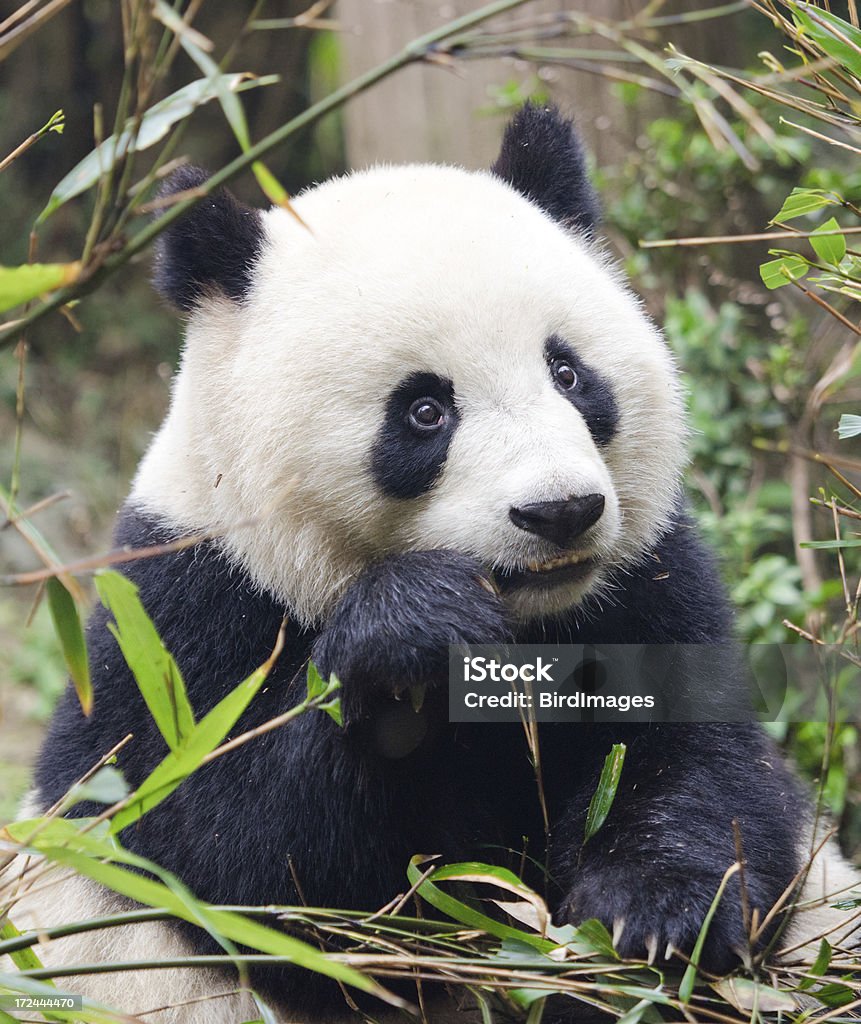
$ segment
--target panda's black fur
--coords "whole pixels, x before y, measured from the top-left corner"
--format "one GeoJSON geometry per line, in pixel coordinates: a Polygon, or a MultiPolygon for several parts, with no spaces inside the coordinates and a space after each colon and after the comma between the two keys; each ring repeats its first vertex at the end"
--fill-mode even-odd
{"type": "MultiPolygon", "coordinates": [[[[238,734],[280,714],[304,696],[304,667],[308,657],[342,681],[346,729],[322,713],[308,714],[207,765],[122,836],[125,845],[176,873],[196,895],[219,904],[296,904],[376,910],[404,890],[409,857],[429,852],[450,860],[518,861],[522,851],[542,860],[545,832],[520,725],[448,725],[440,698],[447,676],[447,644],[459,642],[642,643],[710,643],[729,639],[732,621],[714,562],[681,509],[658,543],[617,579],[615,590],[571,613],[516,626],[472,559],[453,551],[435,550],[392,555],[370,566],[353,583],[320,629],[304,628],[211,543],[123,565],[183,673],[196,716],[202,715],[268,657],[285,613],[288,619],[286,648],[265,686],[233,731],[238,734]],[[389,690],[415,682],[428,684],[426,740],[414,751],[395,760],[379,754],[375,712],[390,703],[389,690]]],[[[743,841],[748,905],[764,915],[780,896],[797,870],[798,823],[803,802],[793,778],[756,727],[743,725],[552,726],[541,727],[543,771],[552,827],[549,852],[550,902],[559,920],[625,921],[618,944],[622,955],[643,955],[649,940],[689,951],[724,873],[737,857],[733,821],[743,841]],[[585,814],[608,749],[621,740],[629,745],[620,787],[607,823],[581,850],[585,814]]],[[[71,690],[60,703],[39,760],[36,781],[40,802],[48,807],[129,731],[135,738],[119,755],[119,767],[135,787],[168,751],[106,626],[108,613],[97,608],[87,630],[95,694],[94,713],[85,719],[71,690]]],[[[172,228],[159,254],[156,278],[163,293],[184,310],[212,287],[237,301],[245,293],[261,237],[255,216],[222,191],[172,228]]],[[[509,131],[495,170],[564,223],[592,231],[598,214],[574,133],[555,112],[528,107],[509,131]],[[558,155],[538,161],[540,140],[558,155]]],[[[712,921],[702,963],[723,970],[745,952],[747,939],[736,877],[712,921]]],[[[257,978],[263,990],[277,1002],[311,1012],[343,1003],[335,987],[286,968],[257,978]]],[[[136,548],[165,543],[182,531],[128,504],[120,513],[116,543],[136,548]]],[[[617,413],[613,394],[596,369],[592,414],[601,431],[610,431],[617,413]]],[[[420,466],[414,481],[408,459],[391,488],[406,499],[432,485],[434,473],[420,466]]],[[[201,183],[195,172],[184,172],[172,187],[181,191],[201,183]]],[[[215,951],[210,937],[195,931],[194,942],[201,951],[215,951]]]]}

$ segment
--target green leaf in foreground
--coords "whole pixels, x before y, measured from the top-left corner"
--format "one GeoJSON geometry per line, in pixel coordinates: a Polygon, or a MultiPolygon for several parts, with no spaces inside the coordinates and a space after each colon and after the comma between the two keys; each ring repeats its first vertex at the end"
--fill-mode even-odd
{"type": "Polygon", "coordinates": [[[11,267],[0,266],[0,313],[32,300],[46,293],[68,285],[75,281],[80,271],[80,261],[67,263],[47,264],[34,263],[11,267]]]}
{"type": "Polygon", "coordinates": [[[861,77],[861,32],[847,21],[827,11],[807,3],[790,3],[795,23],[808,37],[815,41],[824,52],[856,77],[861,77]]]}
{"type": "MultiPolygon", "coordinates": [[[[217,96],[225,116],[243,152],[247,152],[251,147],[251,138],[244,109],[241,102],[233,92],[222,84],[217,87],[217,96]]],[[[259,159],[251,164],[251,169],[261,189],[270,201],[294,213],[289,200],[289,195],[268,167],[259,159]]],[[[217,82],[223,78],[216,63],[194,40],[189,34],[182,34],[180,38],[180,43],[185,51],[203,73],[208,76],[208,81],[217,82]]],[[[172,13],[165,0],[155,0],[156,9],[160,11],[167,17],[172,13]]]]}
{"type": "Polygon", "coordinates": [[[857,436],[861,433],[861,416],[852,414],[842,414],[837,429],[838,437],[842,440],[857,436]]]}
{"type": "Polygon", "coordinates": [[[591,799],[587,814],[583,844],[588,842],[604,824],[614,802],[624,763],[626,748],[625,744],[614,744],[605,760],[596,790],[591,799]]]}
{"type": "Polygon", "coordinates": [[[772,220],[772,223],[780,224],[831,205],[836,205],[840,201],[831,193],[823,190],[795,187],[783,204],[780,210],[772,220]]]}
{"type": "Polygon", "coordinates": [[[723,978],[711,986],[719,995],[738,1010],[747,1015],[757,1013],[755,1019],[761,1019],[760,1014],[790,1013],[798,1009],[796,1001],[792,994],[754,980],[738,976],[723,978]]]}
{"type": "Polygon", "coordinates": [[[70,797],[74,797],[76,802],[89,801],[111,806],[121,801],[128,795],[129,787],[122,773],[116,768],[110,765],[104,765],[90,778],[74,787],[70,792],[70,797]]]}
{"type": "Polygon", "coordinates": [[[807,548],[819,550],[835,550],[855,548],[861,547],[861,538],[853,538],[851,539],[838,539],[822,541],[806,541],[800,542],[799,546],[803,548],[807,548]]]}
{"type": "Polygon", "coordinates": [[[322,703],[320,699],[340,689],[340,683],[335,675],[331,675],[328,682],[322,677],[314,664],[309,661],[306,679],[306,703],[316,701],[316,707],[330,716],[339,727],[343,727],[343,718],[340,697],[336,696],[322,703]]]}
{"type": "Polygon", "coordinates": [[[92,712],[93,694],[83,628],[75,601],[62,581],[56,577],[52,577],[47,580],[46,588],[49,608],[56,633],[60,642],[64,659],[84,714],[88,716],[92,712]]]}
{"type": "MultiPolygon", "coordinates": [[[[9,954],[15,966],[22,970],[39,969],[43,964],[31,946],[14,951],[9,954]]],[[[7,940],[19,937],[21,933],[9,919],[5,918],[0,925],[0,939],[7,940]]]]}
{"type": "Polygon", "coordinates": [[[43,222],[62,205],[91,187],[121,159],[129,152],[140,152],[159,142],[176,123],[190,115],[196,108],[219,96],[278,82],[278,76],[248,79],[248,73],[233,73],[194,81],[154,105],[144,114],[135,138],[131,120],[119,136],[110,137],[78,163],[57,185],[36,221],[37,225],[43,222]]]}
{"type": "Polygon", "coordinates": [[[760,265],[760,276],[765,286],[772,291],[804,277],[810,268],[809,262],[802,257],[792,254],[784,254],[775,259],[760,265]]]}
{"type": "Polygon", "coordinates": [[[514,928],[484,914],[440,889],[434,882],[440,880],[464,880],[468,877],[473,879],[479,872],[492,884],[505,882],[523,887],[523,883],[510,871],[488,865],[471,864],[458,864],[437,868],[421,881],[423,873],[421,865],[426,858],[418,856],[412,858],[408,867],[408,879],[411,885],[418,885],[417,893],[432,906],[454,920],[503,940],[517,940],[543,953],[548,953],[559,947],[557,943],[544,938],[535,932],[514,928]]]}
{"type": "Polygon", "coordinates": [[[150,712],[170,749],[174,750],[188,737],[195,725],[194,717],[186,692],[184,681],[175,660],[167,650],[141,602],[135,584],[125,576],[114,571],[104,571],[96,575],[95,583],[100,599],[116,620],[109,626],[135,679],[150,712]]]}
{"type": "MultiPolygon", "coordinates": [[[[145,906],[163,908],[176,917],[197,925],[205,922],[207,929],[215,929],[220,937],[261,952],[284,958],[299,966],[328,976],[396,1005],[406,1005],[370,978],[322,953],[314,947],[234,911],[214,908],[197,900],[176,878],[149,861],[122,849],[112,840],[78,832],[75,826],[83,824],[65,819],[55,819],[44,830],[34,829],[27,847],[52,862],[63,865],[145,906]],[[155,880],[150,873],[164,880],[155,880]]],[[[10,834],[21,835],[20,823],[7,827],[10,834]]]]}
{"type": "Polygon", "coordinates": [[[691,999],[696,981],[697,969],[712,920],[723,897],[728,882],[739,869],[738,862],[727,870],[723,877],[703,922],[688,964],[679,987],[679,1001],[687,1004],[691,999]]]}
{"type": "Polygon", "coordinates": [[[130,798],[128,805],[117,812],[111,820],[111,831],[115,834],[134,822],[170,795],[186,777],[200,767],[207,755],[222,742],[264,683],[276,661],[283,644],[283,626],[275,648],[269,659],[229,693],[198,723],[151,773],[130,798]]]}
{"type": "Polygon", "coordinates": [[[845,237],[841,234],[822,234],[822,232],[840,231],[840,226],[835,218],[831,217],[812,233],[809,240],[819,259],[824,263],[835,266],[839,265],[846,254],[846,244],[845,237]]]}
{"type": "Polygon", "coordinates": [[[807,971],[807,976],[800,982],[798,987],[803,990],[810,988],[816,983],[816,980],[826,973],[830,965],[833,953],[832,947],[826,938],[822,938],[820,946],[817,956],[813,964],[807,971]]]}

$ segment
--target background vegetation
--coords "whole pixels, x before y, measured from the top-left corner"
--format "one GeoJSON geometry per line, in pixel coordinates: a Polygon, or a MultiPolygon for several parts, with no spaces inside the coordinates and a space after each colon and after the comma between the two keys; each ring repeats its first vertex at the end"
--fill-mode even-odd
{"type": "MultiPolygon", "coordinates": [[[[852,416],[859,410],[861,253],[852,247],[861,207],[861,42],[854,2],[811,7],[782,0],[705,5],[691,2],[507,3],[507,18],[461,25],[437,42],[402,52],[404,83],[414,109],[374,111],[375,97],[396,86],[397,75],[351,105],[331,99],[348,72],[363,71],[383,31],[397,53],[414,6],[282,3],[221,5],[75,0],[51,9],[36,3],[0,24],[0,160],[44,125],[51,126],[0,170],[0,251],[6,267],[36,262],[73,266],[65,275],[10,304],[0,331],[0,516],[0,571],[8,577],[108,550],[111,520],[166,402],[180,328],[149,292],[146,246],[128,256],[128,243],[147,230],[146,206],[158,168],[186,155],[218,171],[320,102],[331,109],[266,151],[264,168],[236,175],[230,187],[259,205],[408,141],[419,155],[487,162],[480,139],[496,137],[510,111],[528,97],[551,97],[574,110],[599,162],[594,171],[605,201],[606,234],[687,372],[692,426],[691,496],[702,528],[718,549],[745,641],[834,643],[856,660],[859,490],[852,416]],[[65,176],[127,120],[132,139],[141,140],[148,109],[197,79],[210,99],[134,159],[106,159],[86,189],[31,228],[65,176]],[[417,97],[439,99],[435,89],[455,90],[469,117],[443,139],[430,131],[440,112],[430,102],[427,119],[415,116],[417,97]],[[241,83],[213,87],[218,73],[253,73],[241,83]],[[464,78],[445,77],[450,65],[467,72],[464,78]]],[[[68,675],[63,653],[42,588],[0,588],[0,818],[13,815],[43,723],[68,675]]],[[[855,724],[835,721],[775,729],[838,821],[845,850],[861,850],[861,749],[855,724]]],[[[86,577],[54,584],[54,608],[91,591],[86,577]]],[[[580,936],[594,967],[595,949],[612,959],[606,935],[580,936]]],[[[502,938],[485,919],[477,923],[442,901],[456,921],[502,938]]],[[[652,1011],[661,1000],[640,994],[625,1010],[652,1011]]],[[[308,698],[315,708],[333,698],[314,684],[308,698]]],[[[0,280],[0,291],[25,288],[21,275],[0,280]]],[[[453,13],[476,15],[478,4],[461,2],[453,13]]]]}

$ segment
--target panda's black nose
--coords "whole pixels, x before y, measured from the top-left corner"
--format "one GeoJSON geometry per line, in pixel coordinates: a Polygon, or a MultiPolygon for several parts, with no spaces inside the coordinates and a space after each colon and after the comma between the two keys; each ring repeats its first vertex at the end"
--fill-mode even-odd
{"type": "Polygon", "coordinates": [[[560,501],[550,501],[528,504],[518,508],[512,507],[509,511],[510,520],[519,528],[542,537],[563,548],[571,546],[572,542],[600,519],[605,507],[605,497],[600,494],[590,494],[583,496],[576,496],[560,501]]]}

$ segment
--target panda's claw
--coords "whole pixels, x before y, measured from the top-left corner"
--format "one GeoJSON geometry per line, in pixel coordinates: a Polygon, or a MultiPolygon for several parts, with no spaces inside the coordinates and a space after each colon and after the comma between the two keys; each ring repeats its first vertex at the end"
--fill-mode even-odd
{"type": "Polygon", "coordinates": [[[615,919],[613,924],[612,941],[614,948],[617,948],[621,941],[625,927],[625,918],[620,916],[615,919]]]}
{"type": "Polygon", "coordinates": [[[645,941],[645,945],[647,953],[647,962],[649,965],[653,965],[657,959],[658,949],[658,936],[653,933],[648,936],[645,941]]]}

